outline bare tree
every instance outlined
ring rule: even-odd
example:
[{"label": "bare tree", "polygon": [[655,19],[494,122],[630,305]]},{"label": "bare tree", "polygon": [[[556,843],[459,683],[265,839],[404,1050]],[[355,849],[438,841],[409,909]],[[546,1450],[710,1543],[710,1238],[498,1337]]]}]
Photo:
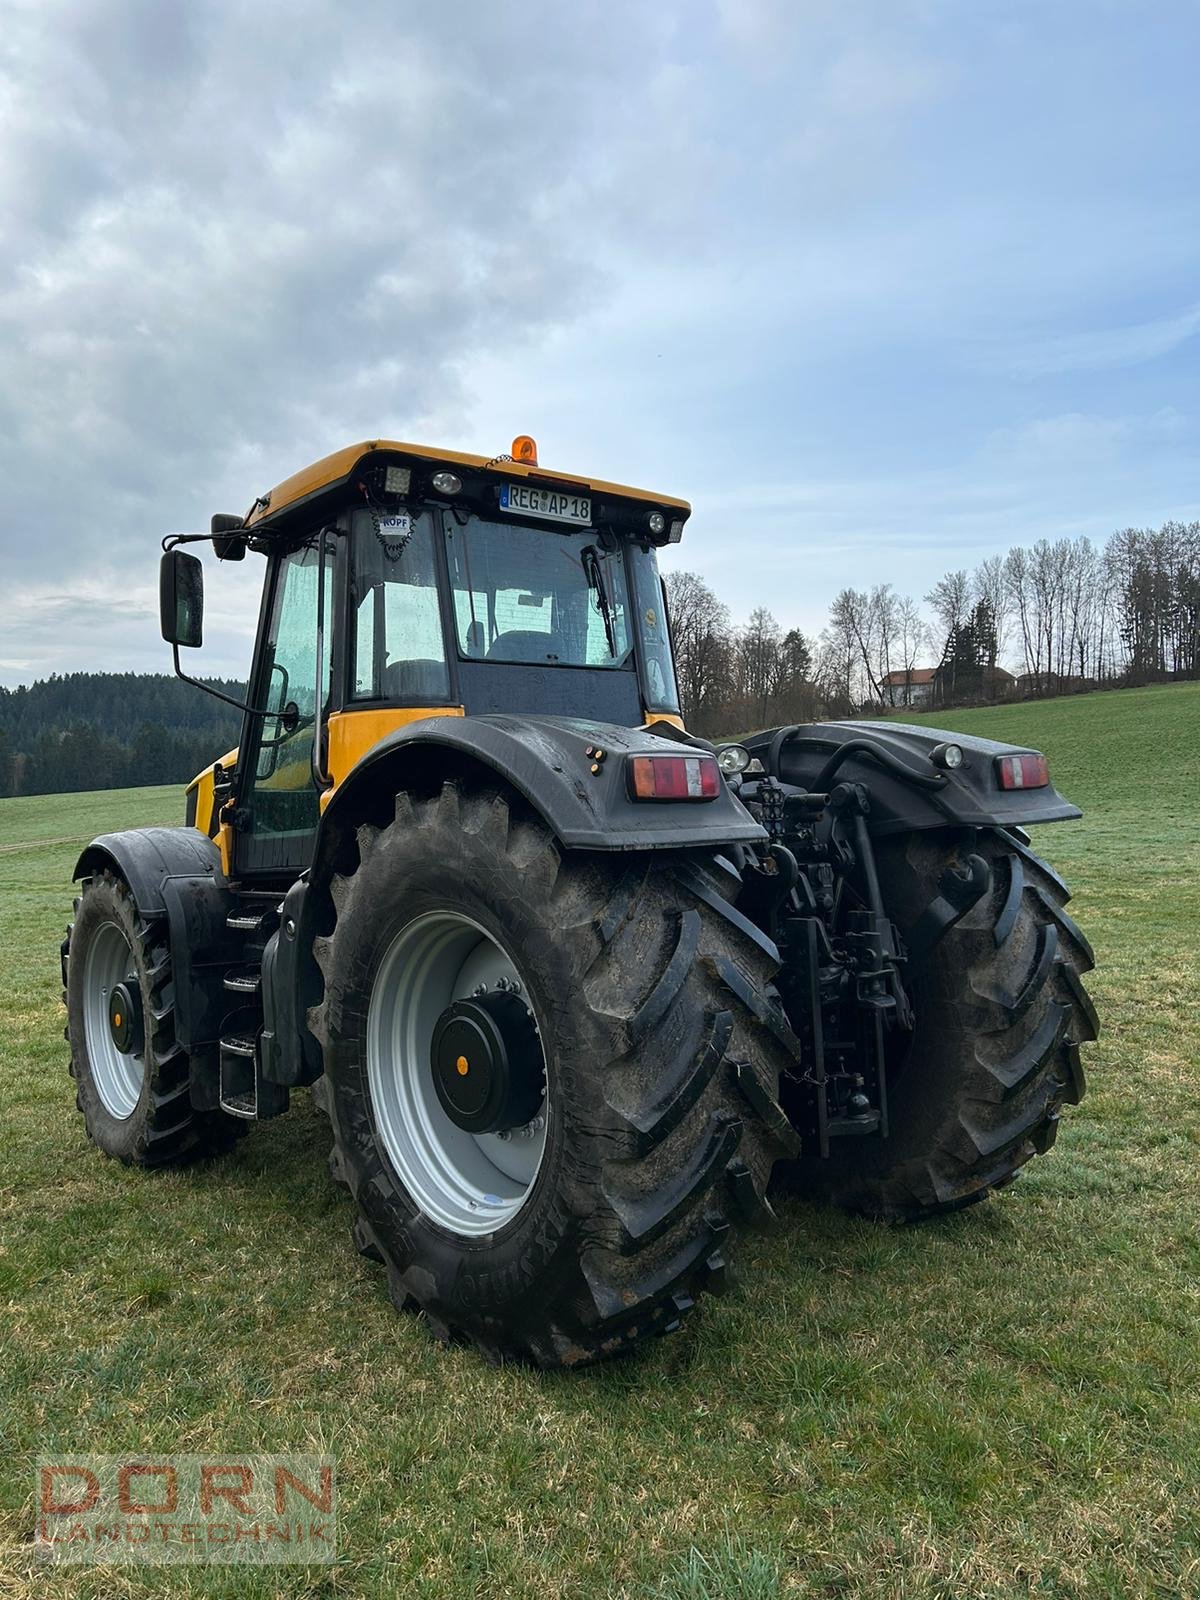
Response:
[{"label": "bare tree", "polygon": [[698,726],[732,699],[731,632],[728,609],[697,574],[687,571],[667,573],[666,583],[678,680],[685,719]]},{"label": "bare tree", "polygon": [[885,685],[890,703],[894,704],[894,685],[888,684],[893,672],[893,659],[899,648],[901,602],[890,584],[881,584],[872,589],[870,599],[875,647],[875,677],[877,681],[878,697],[883,700]]},{"label": "bare tree", "polygon": [[746,703],[747,713],[757,727],[767,723],[769,708],[778,688],[782,632],[772,613],[762,606],[751,612],[748,624],[737,637],[736,652],[738,688]]},{"label": "bare tree", "polygon": [[861,697],[856,695],[856,664],[858,657],[856,641],[853,632],[844,621],[832,616],[830,622],[818,638],[814,669],[814,678],[821,697],[835,714],[849,713]]},{"label": "bare tree", "polygon": [[846,588],[836,596],[831,608],[831,627],[840,638],[851,641],[856,659],[857,699],[869,698],[877,702],[883,698],[878,674],[879,626],[878,612],[869,593]]},{"label": "bare tree", "polygon": [[994,632],[989,638],[988,658],[984,664],[988,669],[995,669],[1005,648],[1011,604],[1004,557],[994,556],[983,561],[975,569],[971,578],[970,598],[975,605],[984,604],[990,611]]},{"label": "bare tree", "polygon": [[939,654],[944,654],[946,647],[955,631],[963,625],[969,612],[971,603],[971,586],[965,569],[946,573],[924,598],[931,607],[940,626],[933,639]]},{"label": "bare tree", "polygon": [[940,667],[949,666],[949,684],[942,684],[942,693],[954,693],[954,664],[951,658],[951,646],[959,637],[968,617],[971,605],[971,587],[966,570],[957,570],[945,574],[924,598],[934,611],[938,626],[932,636]]},{"label": "bare tree", "polygon": [[901,666],[906,684],[911,682],[911,675],[918,665],[919,659],[928,647],[929,630],[921,614],[918,603],[911,596],[902,596],[899,601],[897,614],[896,637]]}]

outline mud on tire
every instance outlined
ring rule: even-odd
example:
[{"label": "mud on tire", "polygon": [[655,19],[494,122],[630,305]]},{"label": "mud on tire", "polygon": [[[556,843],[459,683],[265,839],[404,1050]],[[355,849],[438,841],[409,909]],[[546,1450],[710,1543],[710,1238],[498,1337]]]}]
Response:
[{"label": "mud on tire", "polygon": [[[770,1214],[764,1196],[774,1162],[790,1141],[775,1095],[785,1054],[764,1017],[771,964],[762,949],[722,915],[716,893],[700,899],[662,858],[564,854],[542,824],[508,795],[447,785],[434,798],[397,797],[393,821],[358,832],[358,862],[331,882],[333,932],[314,946],[326,991],[309,1022],[324,1051],[325,1075],[313,1092],[333,1124],[331,1170],[357,1201],[356,1241],[363,1252],[384,1262],[395,1304],[422,1310],[439,1338],[470,1338],[492,1359],[525,1358],[547,1368],[588,1362],[679,1326],[701,1291],[722,1288],[732,1237],[743,1224]],[[396,933],[432,909],[467,915],[514,956],[541,1027],[550,1110],[545,1149],[532,1189],[516,1214],[495,1232],[473,1237],[438,1226],[414,1203],[389,1159],[378,1132],[368,1079],[366,1023],[375,976]]]}]

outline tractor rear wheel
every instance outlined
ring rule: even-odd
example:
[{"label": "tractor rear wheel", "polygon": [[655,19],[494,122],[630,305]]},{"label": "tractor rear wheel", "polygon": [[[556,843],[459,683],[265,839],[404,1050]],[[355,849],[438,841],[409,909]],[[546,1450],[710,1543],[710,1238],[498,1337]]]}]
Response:
[{"label": "tractor rear wheel", "polygon": [[183,1163],[227,1151],[245,1131],[245,1124],[218,1111],[199,1111],[191,1103],[189,1059],[175,1038],[174,989],[166,926],[139,913],[126,882],[106,869],[86,881],[62,946],[64,998],[68,1014],[66,1036],[71,1048],[71,1073],[76,1081],[76,1103],[91,1139],[105,1153],[127,1164],[152,1167]]},{"label": "tractor rear wheel", "polygon": [[395,1304],[421,1310],[438,1337],[472,1339],[491,1359],[522,1358],[550,1368],[592,1361],[679,1326],[700,1291],[721,1288],[731,1235],[741,1224],[769,1214],[764,1190],[790,1131],[775,1098],[784,1057],[768,1021],[769,958],[721,913],[719,895],[694,893],[666,858],[566,854],[514,796],[447,785],[433,798],[397,797],[392,822],[359,828],[357,865],[330,882],[335,928],[314,946],[326,989],[309,1022],[324,1051],[325,1073],[314,1093],[333,1123],[332,1171],[357,1201],[356,1241],[363,1252],[385,1263]]},{"label": "tractor rear wheel", "polygon": [[1010,1182],[1024,1164],[1053,1145],[1063,1104],[1079,1102],[1085,1089],[1079,1046],[1097,1037],[1097,1017],[1081,978],[1094,964],[1090,945],[1065,909],[1070,894],[1057,874],[1013,834],[997,829],[978,832],[917,834],[882,843],[876,858],[885,908],[904,933],[936,896],[942,873],[972,853],[982,856],[991,868],[991,885],[977,905],[943,937],[922,965],[907,977],[916,1027],[888,1075],[890,1137],[834,1140],[829,1160],[792,1169],[796,1187],[814,1199],[887,1220],[914,1220],[970,1205]]}]

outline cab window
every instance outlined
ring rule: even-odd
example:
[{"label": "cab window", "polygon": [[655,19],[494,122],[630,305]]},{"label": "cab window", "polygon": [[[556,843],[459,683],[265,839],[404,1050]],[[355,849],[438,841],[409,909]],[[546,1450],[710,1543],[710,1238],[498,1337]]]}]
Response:
[{"label": "cab window", "polygon": [[[327,705],[330,683],[329,625],[332,601],[332,560],[328,554],[322,563],[315,539],[283,556],[275,582],[263,664],[263,697],[268,713],[260,722],[253,786],[254,835],[307,835],[316,825],[319,809],[312,768],[314,737],[318,714]],[[321,613],[325,624],[325,644],[320,658],[321,682],[318,694],[318,574],[324,591]]]},{"label": "cab window", "polygon": [[365,509],[354,514],[352,530],[351,629],[351,698],[434,705],[449,703],[450,685],[442,629],[433,538],[433,513],[380,513]]},{"label": "cab window", "polygon": [[552,531],[472,517],[461,523],[451,515],[446,517],[446,539],[458,650],[463,658],[525,664],[632,669],[634,663],[624,567],[620,547],[595,530]]}]

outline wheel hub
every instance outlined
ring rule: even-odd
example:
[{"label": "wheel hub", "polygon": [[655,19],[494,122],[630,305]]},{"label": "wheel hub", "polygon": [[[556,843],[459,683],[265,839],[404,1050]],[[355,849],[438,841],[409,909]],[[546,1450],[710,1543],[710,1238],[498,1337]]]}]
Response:
[{"label": "wheel hub", "polygon": [[[500,940],[464,914],[447,908],[424,912],[401,929],[385,952],[373,980],[367,1018],[367,1072],[373,1119],[384,1155],[415,1204],[434,1223],[461,1237],[484,1237],[511,1223],[535,1191],[555,1114],[542,1044],[544,1029],[530,995],[528,981]],[[465,1040],[434,1050],[434,1041],[454,1021],[458,1001],[489,1002],[464,1014],[472,1021]],[[485,1092],[468,1103],[461,1084],[486,1065]],[[497,1132],[470,1132],[459,1119],[474,1112],[485,1126],[507,1121]],[[442,1087],[454,1083],[448,1108]],[[496,996],[514,996],[517,1010]],[[459,1072],[459,1056],[466,1057],[467,1072]]]},{"label": "wheel hub", "polygon": [[528,1124],[536,1114],[544,1096],[544,1061],[533,1017],[516,993],[497,991],[454,1001],[444,1009],[433,1028],[431,1059],[435,1090],[440,1104],[455,1126],[476,1135],[501,1132]]},{"label": "wheel hub", "polygon": [[144,1024],[140,985],[131,977],[113,986],[108,999],[108,1024],[114,1046],[123,1055],[141,1055],[144,1041]]}]

